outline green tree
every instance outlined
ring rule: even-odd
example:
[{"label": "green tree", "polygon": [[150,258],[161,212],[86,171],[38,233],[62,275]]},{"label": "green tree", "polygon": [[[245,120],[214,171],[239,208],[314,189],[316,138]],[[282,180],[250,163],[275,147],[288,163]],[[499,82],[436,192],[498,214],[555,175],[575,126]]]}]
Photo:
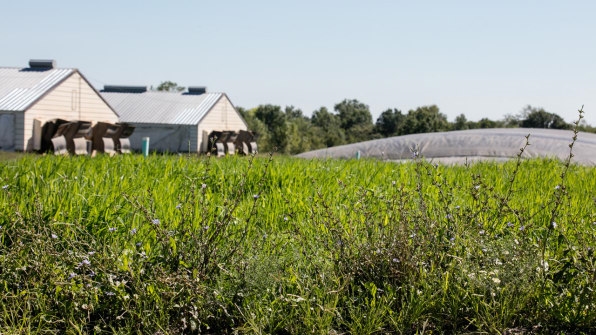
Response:
[{"label": "green tree", "polygon": [[395,109],[388,109],[380,114],[376,121],[374,128],[374,132],[381,135],[381,137],[388,137],[400,135],[399,132],[401,126],[405,119],[405,115],[399,110],[394,108]]},{"label": "green tree", "polygon": [[470,129],[470,125],[465,115],[463,114],[461,114],[456,117],[456,118],[452,128],[454,130],[463,130]]},{"label": "green tree", "polygon": [[525,128],[545,128],[562,129],[566,129],[570,127],[563,119],[563,118],[556,114],[547,112],[542,108],[535,108],[529,105],[522,110],[521,114],[523,117],[520,122],[520,127]]},{"label": "green tree", "polygon": [[477,128],[484,128],[482,129],[491,128],[498,128],[500,127],[500,123],[498,121],[494,121],[487,118],[481,118],[477,123]]},{"label": "green tree", "polygon": [[256,138],[257,145],[260,151],[265,152],[270,151],[274,148],[268,144],[272,143],[270,140],[271,136],[267,127],[264,123],[255,116],[256,108],[251,109],[247,110],[241,107],[236,107],[236,110],[239,112],[246,122],[249,130],[255,134]]},{"label": "green tree", "polygon": [[336,114],[330,113],[326,107],[322,107],[319,109],[314,111],[311,118],[311,122],[315,128],[313,134],[322,140],[322,143],[327,147],[331,147],[344,144],[346,143],[345,138],[345,132],[341,126],[341,122],[339,118]]},{"label": "green tree", "polygon": [[446,116],[439,112],[439,108],[435,105],[419,107],[415,110],[410,110],[406,116],[401,133],[404,134],[427,133],[432,132],[446,131],[450,129],[450,126]]},{"label": "green tree", "polygon": [[324,147],[323,139],[319,136],[320,132],[318,127],[313,126],[311,119],[304,115],[301,109],[290,106],[286,106],[284,110],[287,127],[287,133],[286,133],[288,144],[286,149],[288,154],[295,154]]},{"label": "green tree", "polygon": [[345,131],[347,142],[351,143],[363,141],[370,139],[373,131],[372,116],[367,105],[354,99],[350,100],[346,99],[335,105],[334,109],[338,113],[341,128]]},{"label": "green tree", "polygon": [[157,90],[157,91],[174,92],[181,92],[185,90],[185,87],[180,86],[179,87],[177,83],[170,81],[163,81],[158,85]]},{"label": "green tree", "polygon": [[263,122],[267,129],[270,136],[269,143],[266,143],[261,151],[267,149],[268,151],[275,150],[281,153],[285,153],[288,142],[287,135],[286,137],[287,130],[286,117],[280,106],[277,106],[268,104],[266,105],[261,105],[256,108],[254,114],[256,118]]}]

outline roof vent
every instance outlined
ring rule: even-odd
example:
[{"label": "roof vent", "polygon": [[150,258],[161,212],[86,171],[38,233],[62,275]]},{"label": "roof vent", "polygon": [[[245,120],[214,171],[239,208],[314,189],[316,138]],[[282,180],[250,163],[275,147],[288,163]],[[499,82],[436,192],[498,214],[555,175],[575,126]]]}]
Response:
[{"label": "roof vent", "polygon": [[205,94],[207,90],[207,87],[203,86],[196,86],[192,87],[188,87],[188,94],[196,95]]},{"label": "roof vent", "polygon": [[33,69],[51,69],[56,68],[56,61],[54,60],[31,59],[29,62],[29,67]]},{"label": "roof vent", "polygon": [[147,92],[147,86],[132,86],[112,85],[104,85],[104,89],[101,92],[125,93],[143,93]]}]

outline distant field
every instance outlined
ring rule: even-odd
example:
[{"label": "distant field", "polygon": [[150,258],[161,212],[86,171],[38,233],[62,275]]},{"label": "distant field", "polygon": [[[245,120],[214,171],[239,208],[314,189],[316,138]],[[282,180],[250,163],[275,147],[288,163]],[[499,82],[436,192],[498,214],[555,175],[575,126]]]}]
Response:
[{"label": "distant field", "polygon": [[216,333],[329,334],[507,332],[596,332],[596,256],[596,169],[547,160],[527,160],[446,167],[418,160],[401,164],[369,160],[305,160],[286,157],[230,157],[221,159],[174,156],[65,157],[0,154],[0,333],[44,332],[177,333]]}]

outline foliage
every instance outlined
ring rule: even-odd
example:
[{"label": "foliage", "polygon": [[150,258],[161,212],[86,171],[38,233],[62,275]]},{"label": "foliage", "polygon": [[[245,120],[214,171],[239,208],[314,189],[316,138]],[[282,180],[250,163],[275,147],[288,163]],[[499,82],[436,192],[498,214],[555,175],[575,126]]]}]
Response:
[{"label": "foliage", "polygon": [[185,90],[185,87],[180,86],[176,83],[171,81],[162,81],[157,87],[157,91],[174,92],[181,92]]},{"label": "foliage", "polygon": [[269,105],[261,105],[256,108],[254,112],[254,116],[263,123],[266,127],[269,135],[269,139],[268,143],[263,143],[265,146],[260,146],[261,150],[285,152],[288,144],[287,133],[287,127],[286,118],[284,113],[279,106]]},{"label": "foliage", "polygon": [[387,137],[396,136],[400,135],[400,131],[404,131],[401,128],[404,121],[405,117],[400,110],[396,109],[388,109],[383,112],[379,116],[376,121],[374,130],[383,137]]},{"label": "foliage", "polygon": [[321,108],[313,112],[312,119],[312,124],[319,129],[319,135],[326,147],[330,147],[340,145],[346,143],[345,135],[345,131],[341,126],[341,121],[338,115],[329,112],[327,108],[321,106]]},{"label": "foliage", "polygon": [[411,134],[445,131],[451,129],[445,115],[441,113],[436,105],[428,106],[418,107],[417,109],[408,111],[403,124],[401,134]]},{"label": "foliage", "polygon": [[347,143],[353,143],[368,140],[372,134],[373,129],[372,120],[372,116],[367,105],[354,99],[350,100],[346,99],[335,105],[334,108],[339,118],[341,128],[345,131]]},{"label": "foliage", "polygon": [[398,164],[371,160],[302,160],[285,157],[264,157],[122,156],[75,157],[29,156],[0,164],[0,333],[266,333],[277,334],[314,333],[555,333],[592,333],[596,331],[596,293],[593,288],[596,265],[593,248],[596,243],[596,168],[572,165],[572,152],[577,133],[570,132],[569,160],[524,160],[525,145],[516,161],[458,166],[434,165],[417,156],[411,163]]},{"label": "foliage", "polygon": [[569,125],[558,115],[553,113],[546,112],[543,108],[535,108],[529,105],[522,110],[521,114],[523,117],[520,121],[520,127],[527,128],[541,128],[564,129],[568,129]]},{"label": "foliage", "polygon": [[[250,129],[258,135],[257,141],[261,152],[273,152],[295,154],[306,151],[387,137],[420,133],[485,128],[520,127],[545,127],[565,129],[570,127],[560,116],[529,106],[517,115],[506,115],[503,120],[493,120],[486,118],[476,121],[469,121],[464,114],[458,115],[453,122],[449,122],[436,105],[418,107],[405,114],[394,108],[383,111],[373,125],[371,113],[367,105],[355,99],[346,99],[335,105],[335,112],[330,112],[325,106],[313,111],[311,118],[306,116],[303,111],[293,106],[282,107],[273,105],[264,105],[248,110],[241,107],[236,108],[246,120]],[[596,132],[595,128],[583,122],[577,128],[583,131]]]}]

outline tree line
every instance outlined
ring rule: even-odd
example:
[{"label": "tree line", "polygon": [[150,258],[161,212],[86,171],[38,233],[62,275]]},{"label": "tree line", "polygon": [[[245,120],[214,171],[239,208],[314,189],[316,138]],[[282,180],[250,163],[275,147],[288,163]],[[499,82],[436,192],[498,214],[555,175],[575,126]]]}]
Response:
[{"label": "tree line", "polygon": [[[506,115],[502,120],[493,120],[486,118],[476,121],[469,121],[463,113],[457,116],[453,122],[449,121],[436,105],[422,106],[405,113],[396,108],[384,110],[374,122],[368,105],[354,99],[347,99],[335,105],[333,111],[329,111],[325,106],[314,111],[311,117],[306,116],[300,109],[293,106],[262,105],[251,109],[236,107],[248,124],[248,128],[258,136],[257,144],[262,152],[275,150],[280,153],[294,154],[317,149],[375,139],[411,134],[485,128],[511,128],[515,127],[534,128],[570,129],[572,125],[566,122],[558,115],[529,105],[516,115]],[[583,123],[580,127],[583,131],[596,132],[596,128]]]}]

